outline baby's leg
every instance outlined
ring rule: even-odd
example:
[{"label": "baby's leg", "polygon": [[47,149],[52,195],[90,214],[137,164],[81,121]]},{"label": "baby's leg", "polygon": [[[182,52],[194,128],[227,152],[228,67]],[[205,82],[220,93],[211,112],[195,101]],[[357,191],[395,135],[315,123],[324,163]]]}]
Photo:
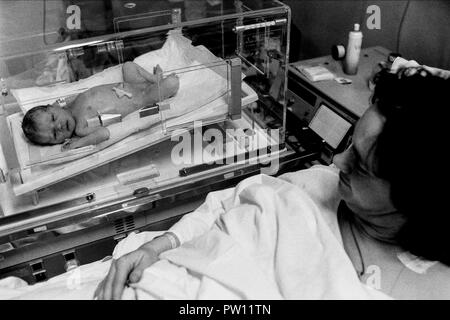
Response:
[{"label": "baby's leg", "polygon": [[147,105],[153,104],[160,101],[164,100],[173,96],[176,94],[179,88],[179,78],[174,74],[172,74],[167,77],[163,79],[158,83],[150,85],[144,97],[144,103]]},{"label": "baby's leg", "polygon": [[152,74],[147,71],[134,62],[125,62],[122,67],[123,77],[124,82],[135,83],[143,83],[148,82],[153,83],[157,82],[158,78],[162,72],[161,67],[160,69],[158,65],[155,69],[155,74]]}]

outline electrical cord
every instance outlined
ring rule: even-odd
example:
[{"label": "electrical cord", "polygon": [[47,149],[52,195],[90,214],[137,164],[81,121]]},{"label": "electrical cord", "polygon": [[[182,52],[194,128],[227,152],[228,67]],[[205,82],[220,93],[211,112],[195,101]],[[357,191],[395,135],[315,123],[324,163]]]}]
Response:
[{"label": "electrical cord", "polygon": [[363,25],[364,20],[366,13],[366,9],[364,8],[367,8],[367,0],[365,1],[361,1],[360,16],[359,22],[362,27]]},{"label": "electrical cord", "polygon": [[404,9],[401,20],[399,26],[397,34],[397,39],[396,52],[398,53],[400,49],[400,39],[401,33],[406,15],[407,12],[410,4],[410,0],[408,0]]},{"label": "electrical cord", "polygon": [[349,221],[349,225],[352,236],[357,249],[361,264],[361,269],[359,272],[357,269],[357,273],[360,279],[364,275],[365,271],[365,265],[361,249],[359,243],[356,238],[353,227],[352,222]]},{"label": "electrical cord", "polygon": [[46,31],[46,0],[43,0],[43,41],[45,45],[49,45],[49,44],[46,39],[46,34],[45,29]]}]

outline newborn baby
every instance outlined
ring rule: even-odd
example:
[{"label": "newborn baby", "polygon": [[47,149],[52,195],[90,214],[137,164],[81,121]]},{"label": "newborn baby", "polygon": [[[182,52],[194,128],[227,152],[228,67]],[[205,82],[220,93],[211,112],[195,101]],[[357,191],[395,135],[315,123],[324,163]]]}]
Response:
[{"label": "newborn baby", "polygon": [[90,145],[94,145],[109,139],[110,134],[108,128],[101,126],[88,126],[88,120],[97,117],[102,114],[119,114],[123,117],[141,108],[174,96],[179,88],[179,79],[174,73],[163,79],[161,67],[156,66],[153,75],[133,62],[127,62],[122,65],[123,83],[107,84],[94,87],[80,94],[63,109],[56,101],[53,105],[38,106],[31,109],[25,114],[22,124],[22,128],[25,135],[30,141],[40,145],[52,145],[64,143],[62,150],[68,150]]}]

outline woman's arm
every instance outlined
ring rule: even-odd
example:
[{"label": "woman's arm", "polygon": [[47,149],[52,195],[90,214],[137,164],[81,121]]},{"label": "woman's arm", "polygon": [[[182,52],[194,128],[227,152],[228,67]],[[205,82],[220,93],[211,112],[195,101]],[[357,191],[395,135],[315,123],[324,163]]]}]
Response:
[{"label": "woman's arm", "polygon": [[173,243],[174,239],[172,234],[167,232],[161,236],[155,238],[139,247],[139,248],[117,259],[112,261],[111,266],[107,275],[97,288],[94,296],[102,300],[121,299],[122,294],[127,282],[134,283],[138,282],[140,280],[145,269],[152,265],[159,260],[159,254],[170,249],[175,248],[178,244]]},{"label": "woman's arm", "polygon": [[203,234],[213,227],[215,222],[222,214],[226,212],[225,203],[233,196],[234,188],[223,190],[209,193],[204,203],[196,210],[186,215],[166,232],[162,236],[157,237],[141,246],[136,250],[129,253],[112,262],[109,272],[105,279],[101,282],[96,291],[95,296],[99,299],[120,299],[127,281],[134,283],[139,281],[144,270],[159,260],[159,256],[161,253],[179,246],[183,243]]},{"label": "woman's arm", "polygon": [[403,58],[399,57],[394,60],[394,61],[391,67],[391,72],[398,73],[407,69],[410,69],[409,74],[405,74],[408,76],[414,74],[417,70],[424,69],[434,76],[440,77],[446,79],[450,79],[450,70],[446,70],[419,64],[416,60],[407,60]]},{"label": "woman's arm", "polygon": [[423,64],[423,68],[432,74],[432,75],[446,79],[450,79],[450,70],[446,70],[437,68],[431,67],[424,65]]}]

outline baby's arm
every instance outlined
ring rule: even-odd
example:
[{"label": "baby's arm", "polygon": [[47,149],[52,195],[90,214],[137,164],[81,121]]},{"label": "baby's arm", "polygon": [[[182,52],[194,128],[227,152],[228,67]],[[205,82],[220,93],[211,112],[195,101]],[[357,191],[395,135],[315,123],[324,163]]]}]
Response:
[{"label": "baby's arm", "polygon": [[[84,137],[82,131],[78,138],[73,138],[67,143],[62,146],[62,151],[69,150],[79,148],[86,146],[98,144],[109,139],[110,133],[108,129],[104,127],[94,128],[90,128],[86,127],[88,133]],[[77,133],[78,135],[78,130]]]}]

